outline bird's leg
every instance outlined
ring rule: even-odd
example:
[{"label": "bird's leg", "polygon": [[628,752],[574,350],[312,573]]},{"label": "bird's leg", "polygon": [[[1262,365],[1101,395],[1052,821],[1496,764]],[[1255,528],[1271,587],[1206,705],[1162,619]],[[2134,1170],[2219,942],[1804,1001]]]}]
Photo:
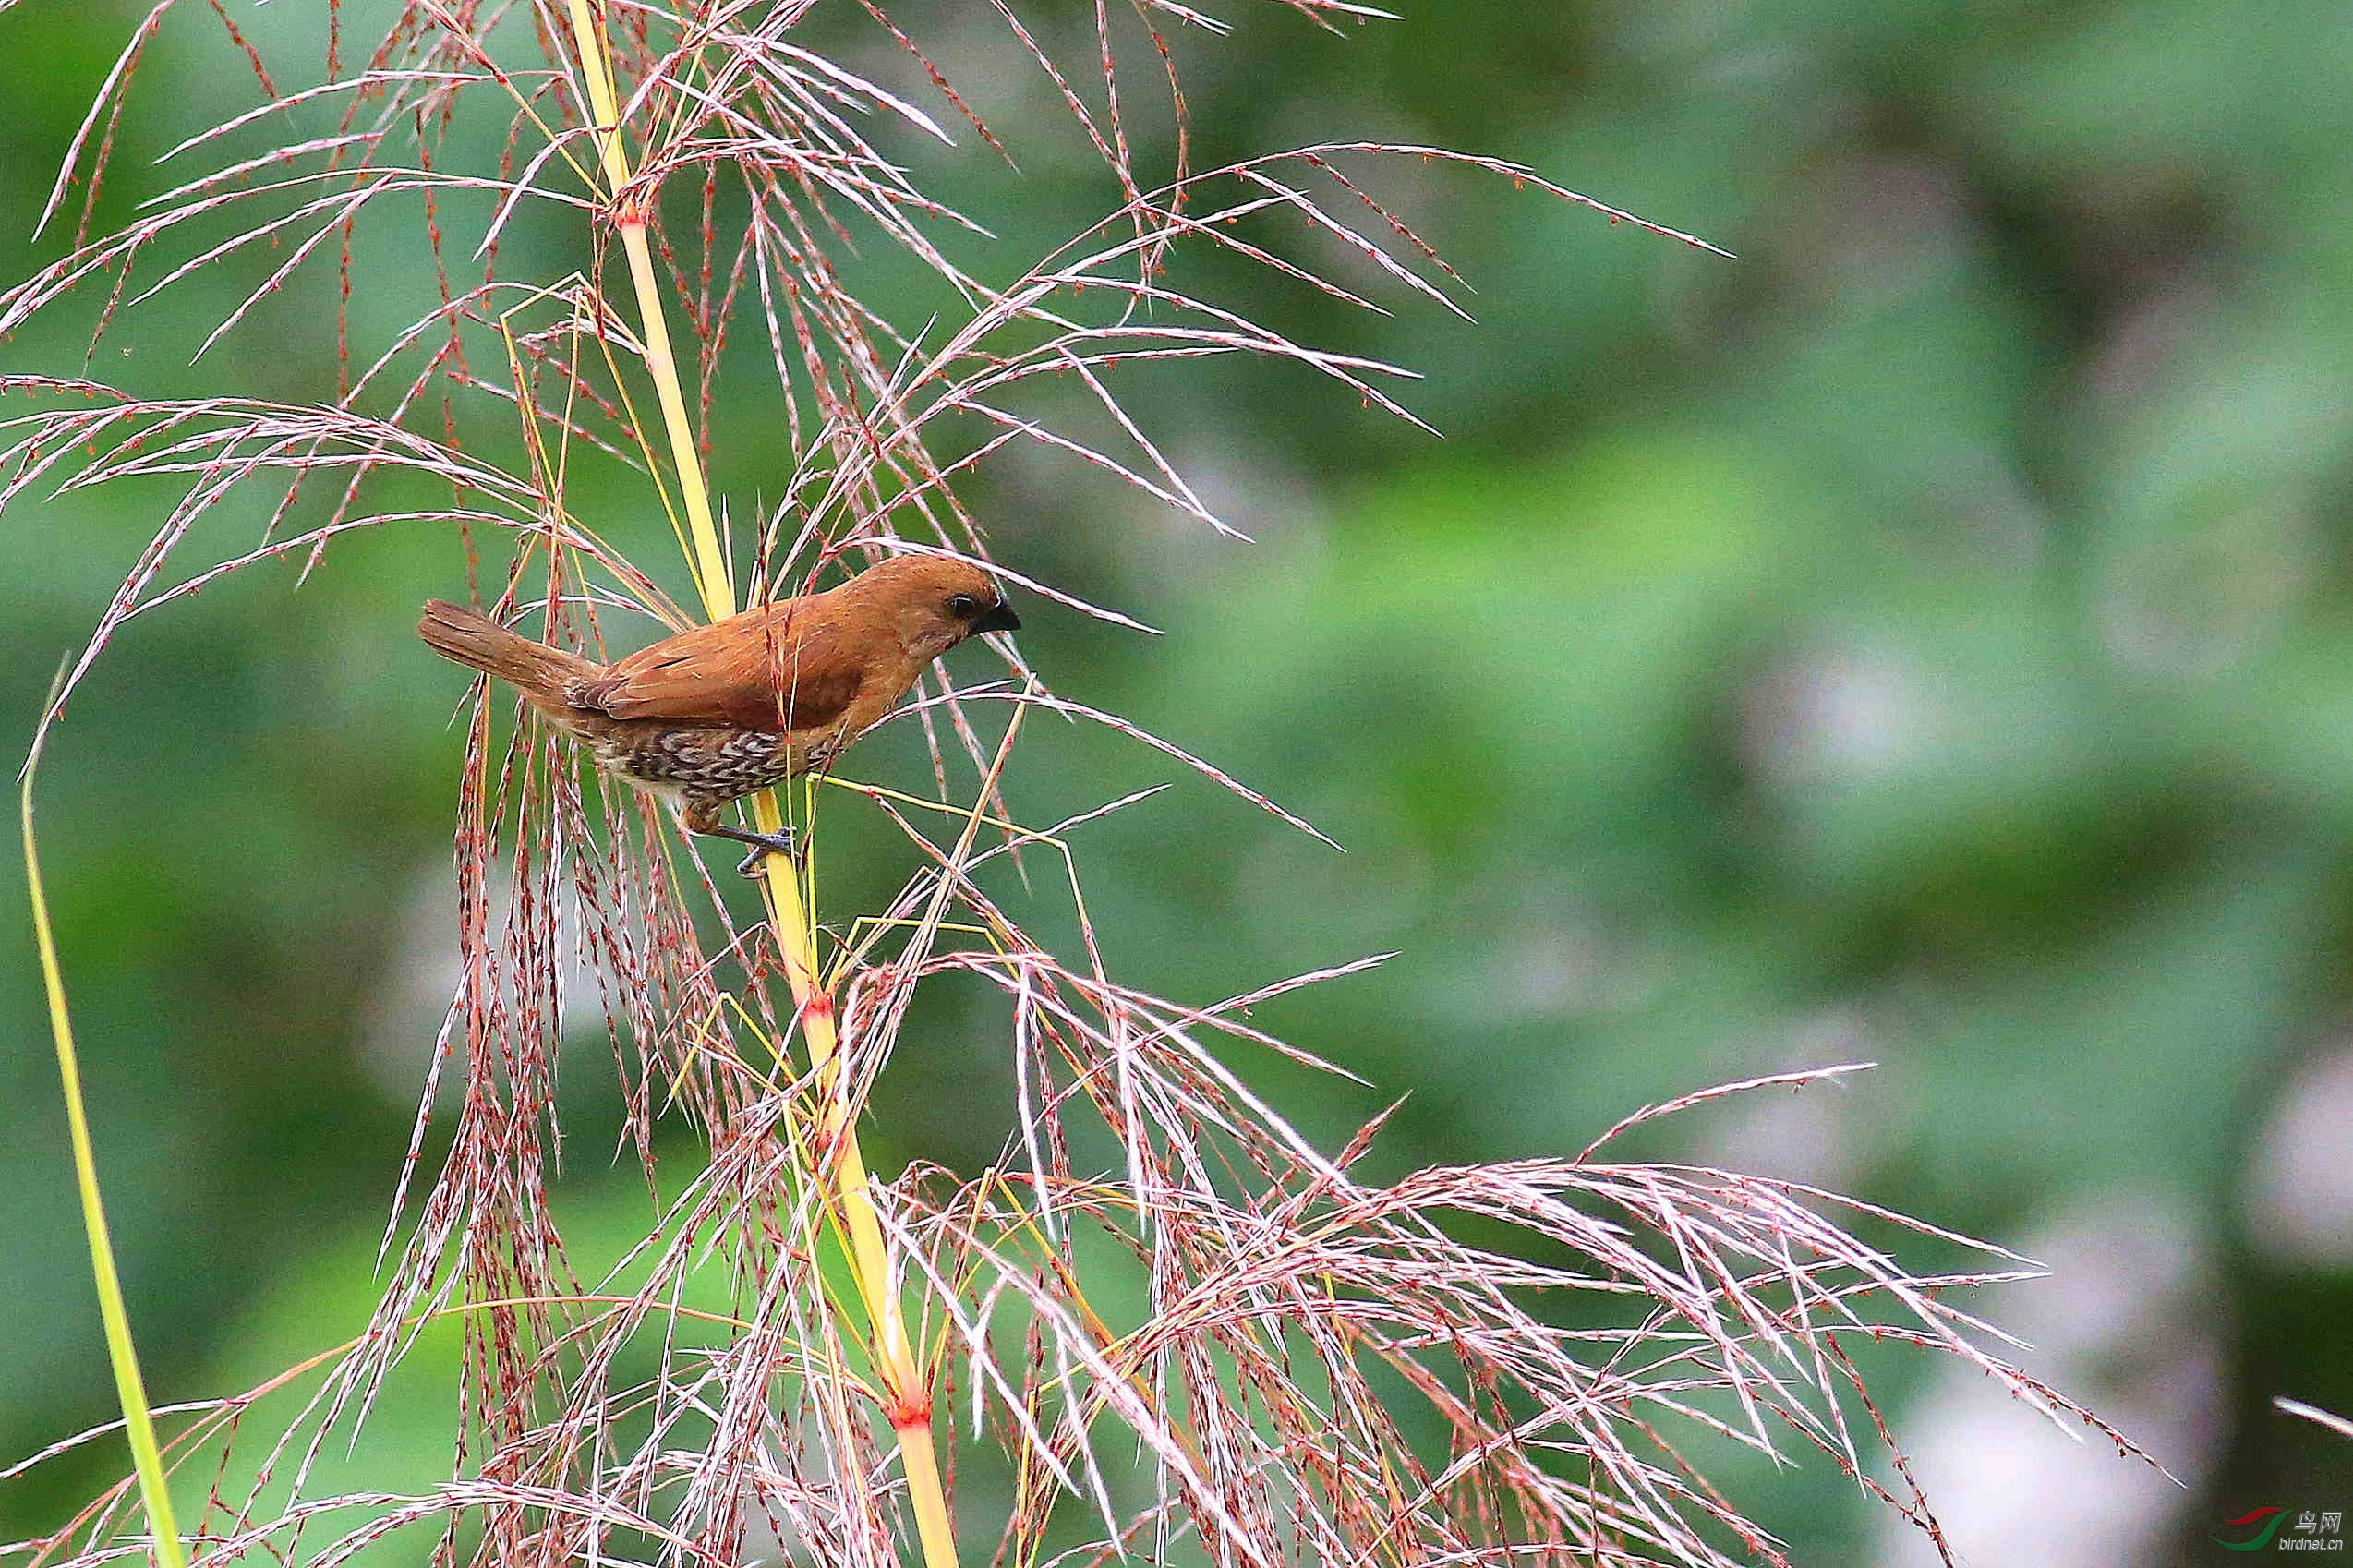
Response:
[{"label": "bird's leg", "polygon": [[682,814],[683,825],[692,833],[723,838],[754,847],[737,867],[739,874],[748,877],[759,876],[762,860],[769,853],[783,854],[800,864],[801,851],[796,834],[789,826],[773,835],[736,827],[718,820],[716,806],[698,803],[690,806]]},{"label": "bird's leg", "polygon": [[739,875],[755,879],[763,874],[763,861],[771,853],[781,854],[792,860],[797,870],[801,864],[801,853],[796,833],[789,826],[773,835],[722,826],[714,830],[715,835],[754,846],[739,863],[737,870]]}]

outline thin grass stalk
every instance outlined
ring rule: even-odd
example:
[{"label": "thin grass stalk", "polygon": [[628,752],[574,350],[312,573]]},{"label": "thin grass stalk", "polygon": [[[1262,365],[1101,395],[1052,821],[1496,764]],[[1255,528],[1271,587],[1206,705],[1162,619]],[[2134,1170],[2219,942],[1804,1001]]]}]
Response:
[{"label": "thin grass stalk", "polygon": [[96,1171],[66,998],[38,861],[32,792],[38,760],[48,732],[45,726],[33,744],[23,771],[20,796],[20,823],[30,907],[69,1126],[73,1159],[106,1344],[141,1497],[146,1509],[157,1559],[163,1568],[186,1568],[187,1559],[179,1535],[122,1292]]},{"label": "thin grass stalk", "polygon": [[[647,235],[652,194],[624,195],[634,175],[623,139],[606,34],[587,0],[570,0],[569,12],[615,210],[614,219],[631,270],[647,370],[655,383],[689,525],[694,568],[706,613],[715,621],[737,613],[732,576],[718,533],[684,401]],[[952,1520],[934,1448],[930,1392],[908,1336],[869,1188],[870,1177],[852,1121],[829,1116],[823,1128],[855,1278],[875,1333],[872,1347],[927,1568],[959,1568]],[[761,883],[804,1038],[821,1083],[839,1055],[839,1036],[833,1003],[819,978],[811,901],[805,901],[791,857],[771,852],[763,858]],[[763,833],[778,833],[784,819],[773,789],[753,797],[754,820]]]}]

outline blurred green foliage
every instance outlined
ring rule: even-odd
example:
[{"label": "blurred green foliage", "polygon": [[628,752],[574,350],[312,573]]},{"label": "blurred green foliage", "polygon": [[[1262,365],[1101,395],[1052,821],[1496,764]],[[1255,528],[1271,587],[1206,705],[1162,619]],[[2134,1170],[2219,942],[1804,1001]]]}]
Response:
[{"label": "blurred green foliage", "polygon": [[[1168,628],[1149,643],[1041,607],[1023,645],[1061,690],[1172,737],[1317,821],[1351,850],[1337,857],[1196,780],[1080,835],[1081,863],[1112,963],[1134,983],[1201,1002],[1375,950],[1402,954],[1377,971],[1267,1006],[1259,1021],[1411,1098],[1381,1157],[1395,1164],[1574,1149],[1638,1104],[1734,1076],[1860,1056],[1884,1062],[1792,1140],[1730,1107],[1656,1135],[1651,1150],[1763,1159],[1960,1228],[2017,1241],[2082,1196],[2123,1191],[2194,1238],[2192,1313],[2227,1385],[2181,1467],[2185,1542],[2226,1502],[2343,1500],[2347,1448],[2266,1408],[2274,1392],[2353,1408],[2353,1277],[2334,1262],[2254,1244],[2253,1150],[2302,1065],[2344,1049],[2353,838],[2353,621],[2345,609],[2353,368],[2352,13],[2323,4],[2021,0],[1610,4],[1433,0],[1336,40],[1236,0],[1234,40],[1179,37],[1202,163],[1328,136],[1430,141],[1502,156],[1736,251],[1726,262],[1481,178],[1408,163],[1384,187],[1473,285],[1471,327],[1418,305],[1382,320],[1237,271],[1249,312],[1320,344],[1396,358],[1429,374],[1403,395],[1446,435],[1437,442],[1279,369],[1219,366],[1138,382],[1143,420],[1262,543],[1232,547],[1046,461],[1004,463],[973,493],[1009,561]],[[403,1004],[439,947],[461,681],[410,636],[416,601],[464,583],[455,539],[412,530],[343,543],[297,591],[293,567],[264,567],[127,630],[77,700],[44,773],[44,849],[127,1285],[159,1400],[209,1394],[349,1330],[438,1015]],[[109,1397],[20,899],[0,896],[0,1457],[107,1418]],[[148,534],[158,496],[123,490],[0,515],[0,714],[21,743],[60,651],[78,644]],[[55,163],[134,13],[50,5],[0,15],[0,257],[12,280],[59,251],[27,235]],[[972,46],[1002,70],[960,82],[1022,160],[1020,174],[936,149],[918,167],[1006,236],[997,267],[1024,262],[1110,204],[1091,154],[1008,53]],[[194,370],[176,337],[218,314],[243,274],[223,268],[109,338],[94,373],[163,394],[202,385],[312,399],[332,392],[332,353],[294,328],[328,283],[229,338]],[[1009,1126],[987,1011],[947,1000],[893,1063],[873,1151],[971,1166]],[[252,91],[197,9],[158,37],[102,220],[163,185],[146,161]],[[1176,771],[1116,739],[1035,721],[1011,798],[1035,821]],[[1804,1562],[1874,1562],[1864,1504],[1828,1470],[1769,1483]],[[827,900],[846,919],[905,874],[889,833],[846,799],[828,807]],[[593,1037],[571,1079],[570,1184],[632,1190]],[[113,1473],[107,1453],[0,1490],[0,1534],[23,1535]],[[781,473],[761,414],[722,414],[718,477],[741,506]],[[1335,1139],[1384,1099],[1272,1073],[1305,1123]],[[79,340],[37,327],[0,349],[8,368],[71,368]],[[869,742],[853,771],[902,785],[924,777],[913,740]],[[237,3],[239,24],[299,59],[311,18]],[[2132,1366],[2071,1369],[2090,1402]],[[1044,8],[1084,59],[1082,7]],[[616,483],[595,504],[626,519],[644,499]],[[361,304],[362,325],[406,319],[392,297]]]}]

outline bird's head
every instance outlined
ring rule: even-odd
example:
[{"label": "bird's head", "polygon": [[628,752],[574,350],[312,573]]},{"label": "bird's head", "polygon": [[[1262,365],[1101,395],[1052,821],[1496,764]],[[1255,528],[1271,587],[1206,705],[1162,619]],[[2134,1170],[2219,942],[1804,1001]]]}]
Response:
[{"label": "bird's head", "polygon": [[986,573],[964,561],[932,556],[901,556],[875,565],[843,586],[863,597],[871,596],[895,623],[908,652],[926,660],[940,656],[975,633],[1018,630],[1021,624],[997,584]]}]

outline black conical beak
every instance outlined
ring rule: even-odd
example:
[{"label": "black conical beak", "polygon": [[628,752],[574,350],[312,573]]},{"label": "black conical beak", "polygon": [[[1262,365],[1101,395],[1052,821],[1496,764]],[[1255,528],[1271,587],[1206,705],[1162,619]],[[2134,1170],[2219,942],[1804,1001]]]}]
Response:
[{"label": "black conical beak", "polygon": [[974,621],[971,629],[974,633],[1019,631],[1022,623],[1007,600],[1000,597],[995,606]]}]

